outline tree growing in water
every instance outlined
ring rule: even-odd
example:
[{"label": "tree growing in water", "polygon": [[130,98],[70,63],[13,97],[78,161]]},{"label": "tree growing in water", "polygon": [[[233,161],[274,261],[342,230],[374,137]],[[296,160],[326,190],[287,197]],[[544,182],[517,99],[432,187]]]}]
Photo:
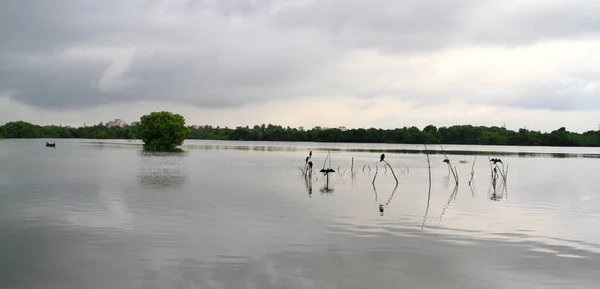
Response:
[{"label": "tree growing in water", "polygon": [[182,145],[184,140],[191,134],[190,129],[185,126],[185,120],[183,116],[166,111],[161,111],[159,112],[153,112],[147,115],[143,115],[140,119],[139,134],[144,143],[144,149],[152,151],[175,151],[177,146]]}]

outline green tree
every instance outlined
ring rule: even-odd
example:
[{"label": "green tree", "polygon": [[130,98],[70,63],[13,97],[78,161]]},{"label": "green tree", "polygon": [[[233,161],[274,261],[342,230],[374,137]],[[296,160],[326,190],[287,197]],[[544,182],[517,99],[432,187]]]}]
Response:
[{"label": "green tree", "polygon": [[144,143],[144,149],[154,151],[172,151],[176,150],[176,147],[182,144],[185,139],[190,135],[190,129],[185,126],[185,120],[183,116],[166,111],[161,111],[159,112],[153,112],[147,115],[142,116],[140,120],[139,131],[140,136]]}]

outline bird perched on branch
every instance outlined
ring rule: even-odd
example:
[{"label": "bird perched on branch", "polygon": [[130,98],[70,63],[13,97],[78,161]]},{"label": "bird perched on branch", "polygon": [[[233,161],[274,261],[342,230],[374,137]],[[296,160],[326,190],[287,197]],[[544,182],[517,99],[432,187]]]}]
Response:
[{"label": "bird perched on branch", "polygon": [[493,158],[489,160],[494,164],[498,163],[502,163],[503,162],[499,159],[497,158]]},{"label": "bird perched on branch", "polygon": [[381,154],[380,158],[380,162],[384,161],[385,157],[385,154]]},{"label": "bird perched on branch", "polygon": [[448,163],[449,165],[450,161],[450,160],[446,158],[446,159],[443,160],[444,163]]}]

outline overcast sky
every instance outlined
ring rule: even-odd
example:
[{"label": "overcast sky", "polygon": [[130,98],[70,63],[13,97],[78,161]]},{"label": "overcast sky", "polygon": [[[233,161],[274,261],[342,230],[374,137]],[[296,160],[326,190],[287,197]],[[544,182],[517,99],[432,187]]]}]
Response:
[{"label": "overcast sky", "polygon": [[1,0],[0,5],[0,123],[21,120],[42,124],[82,125],[120,118],[130,122],[153,110],[168,110],[184,115],[188,123],[232,126],[268,123],[295,126],[391,127],[460,124],[493,125],[549,131],[564,126],[573,131],[596,130],[600,122],[600,1],[466,0],[218,0]]}]

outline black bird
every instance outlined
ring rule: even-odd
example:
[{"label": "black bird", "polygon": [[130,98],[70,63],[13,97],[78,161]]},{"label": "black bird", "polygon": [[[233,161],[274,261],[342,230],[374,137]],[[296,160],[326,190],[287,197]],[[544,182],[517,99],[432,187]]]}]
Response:
[{"label": "black bird", "polygon": [[381,203],[379,206],[379,210],[381,214],[382,213],[384,212],[384,207]]},{"label": "black bird", "polygon": [[325,175],[327,175],[329,173],[335,172],[335,170],[329,168],[327,169],[322,169],[319,171]]},{"label": "black bird", "polygon": [[447,158],[443,160],[444,163],[448,163],[449,164],[450,163],[449,158],[448,160]]},{"label": "black bird", "polygon": [[312,156],[312,149],[309,153],[309,158],[313,157]]},{"label": "black bird", "polygon": [[497,162],[501,163],[503,162],[499,159],[497,158],[493,158],[489,160],[494,164],[499,163]]},{"label": "black bird", "polygon": [[311,168],[312,170],[313,165],[312,161],[310,161],[308,162],[309,168]]},{"label": "black bird", "polygon": [[309,159],[309,157],[306,157],[305,162],[306,163],[308,163]]},{"label": "black bird", "polygon": [[386,154],[381,154],[380,158],[380,162],[384,161],[385,155]]}]

